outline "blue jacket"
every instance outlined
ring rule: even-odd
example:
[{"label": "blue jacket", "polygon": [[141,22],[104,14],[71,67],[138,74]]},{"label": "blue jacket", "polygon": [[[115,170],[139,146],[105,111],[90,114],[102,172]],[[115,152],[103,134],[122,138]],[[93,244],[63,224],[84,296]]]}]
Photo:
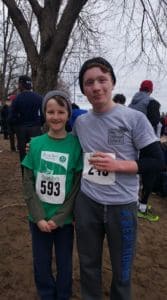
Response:
[{"label": "blue jacket", "polygon": [[32,91],[26,90],[17,95],[16,99],[14,100],[13,101],[10,109],[9,114],[8,120],[10,124],[16,125],[27,126],[40,126],[44,123],[44,118],[42,112],[42,102],[43,98],[38,94]]},{"label": "blue jacket", "polygon": [[78,117],[83,114],[87,113],[87,110],[78,108],[74,109],[72,109],[72,114],[67,124],[67,131],[72,131],[73,126],[75,121],[77,118]]}]

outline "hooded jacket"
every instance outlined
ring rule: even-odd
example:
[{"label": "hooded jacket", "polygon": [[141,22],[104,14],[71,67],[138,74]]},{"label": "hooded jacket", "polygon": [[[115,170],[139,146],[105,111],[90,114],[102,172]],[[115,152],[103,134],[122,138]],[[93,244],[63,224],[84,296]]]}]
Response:
[{"label": "hooded jacket", "polygon": [[132,101],[129,105],[129,107],[137,110],[143,112],[146,116],[147,114],[147,109],[148,105],[153,98],[150,97],[148,93],[143,91],[140,91],[136,93],[132,99]]},{"label": "hooded jacket", "polygon": [[142,112],[146,115],[153,127],[156,133],[157,129],[157,126],[160,121],[160,103],[156,100],[155,99],[150,97],[148,93],[143,91],[140,91],[136,93],[132,99],[131,103],[129,105],[130,108],[135,109]]}]

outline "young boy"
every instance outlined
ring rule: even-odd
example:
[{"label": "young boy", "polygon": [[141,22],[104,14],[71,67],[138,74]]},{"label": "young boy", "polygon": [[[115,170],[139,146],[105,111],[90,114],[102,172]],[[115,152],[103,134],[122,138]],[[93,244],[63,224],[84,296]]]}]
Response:
[{"label": "young boy", "polygon": [[[69,300],[72,293],[72,260],[73,238],[73,216],[72,212],[73,206],[73,202],[78,190],[80,179],[80,173],[82,166],[82,159],[81,148],[77,138],[66,132],[65,127],[67,122],[71,115],[71,104],[65,92],[54,90],[46,94],[43,101],[43,112],[49,129],[47,133],[32,139],[28,153],[22,163],[24,167],[24,188],[25,200],[28,206],[30,226],[32,237],[32,244],[34,273],[36,286],[41,300],[53,300],[57,299]],[[52,256],[53,244],[55,251],[57,272],[56,281],[52,273]]]}]

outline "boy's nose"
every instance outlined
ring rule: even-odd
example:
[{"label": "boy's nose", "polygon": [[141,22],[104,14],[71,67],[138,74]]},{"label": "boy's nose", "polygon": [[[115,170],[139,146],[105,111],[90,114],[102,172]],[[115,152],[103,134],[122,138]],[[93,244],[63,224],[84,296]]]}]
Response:
[{"label": "boy's nose", "polygon": [[93,89],[99,89],[100,87],[99,82],[96,80],[95,80],[93,85]]},{"label": "boy's nose", "polygon": [[54,118],[58,118],[58,113],[56,111],[54,114]]}]

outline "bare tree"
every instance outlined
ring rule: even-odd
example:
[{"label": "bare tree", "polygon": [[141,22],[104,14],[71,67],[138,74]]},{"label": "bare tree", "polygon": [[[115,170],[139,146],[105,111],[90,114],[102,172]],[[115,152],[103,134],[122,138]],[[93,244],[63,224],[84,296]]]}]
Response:
[{"label": "bare tree", "polygon": [[15,28],[8,13],[6,13],[5,5],[2,4],[1,16],[0,21],[0,50],[1,64],[0,69],[1,73],[0,80],[0,99],[4,100],[7,99],[7,95],[14,90],[16,90],[16,82],[18,79],[18,73],[22,74],[24,69],[26,69],[25,73],[28,73],[28,69],[27,57],[20,48],[20,44],[22,44]]},{"label": "bare tree", "polygon": [[0,49],[2,62],[1,63],[1,68],[0,87],[0,99],[4,100],[5,98],[6,100],[8,88],[11,82],[12,76],[12,71],[14,67],[15,63],[15,59],[10,52],[10,49],[12,44],[12,40],[14,33],[14,28],[13,24],[11,24],[9,16],[7,14],[7,18],[5,18],[4,5],[2,7],[2,15],[1,34],[1,38],[3,47]]},{"label": "bare tree", "polygon": [[[143,61],[148,65],[153,66],[153,59],[155,59],[154,67],[159,68],[163,65],[163,60],[166,54],[166,49],[167,1],[165,0],[103,0],[99,1],[91,0],[45,0],[41,1],[33,0],[20,1],[12,0],[2,0],[8,9],[9,15],[23,43],[31,69],[34,87],[38,92],[43,93],[56,86],[59,75],[69,74],[75,84],[78,63],[82,62],[83,58],[88,56],[88,52],[92,54],[93,52],[100,53],[99,45],[94,38],[98,36],[99,28],[102,24],[105,17],[105,22],[111,29],[109,40],[111,44],[110,49],[111,56],[115,57],[115,61],[120,62],[120,65],[135,64]],[[108,16],[101,13],[106,5]],[[103,44],[104,35],[99,38]],[[38,42],[34,37],[38,32]],[[27,14],[27,8],[31,12]],[[91,26],[94,22],[97,26]]]},{"label": "bare tree", "polygon": [[137,1],[133,0],[124,0],[116,1],[112,1],[112,8],[110,12],[108,23],[114,24],[114,30],[111,32],[110,37],[115,43],[115,51],[117,55],[116,59],[121,68],[128,65],[132,67],[137,65],[144,64],[150,69],[154,68],[157,72],[164,71],[164,61],[166,60],[167,38],[167,0],[141,0]]},{"label": "bare tree", "polygon": [[[105,55],[106,51],[104,45],[102,36],[105,34],[104,28],[97,25],[97,20],[102,20],[108,13],[108,8],[110,7],[109,2],[103,7],[103,1],[95,1],[89,0],[88,3],[81,12],[78,17],[75,24],[69,40],[68,45],[66,49],[61,63],[61,67],[59,71],[59,75],[67,82],[68,86],[73,86],[74,91],[78,80],[78,70],[83,62],[90,57],[94,56]],[[101,3],[101,5],[98,4]]]},{"label": "bare tree", "polygon": [[35,89],[42,93],[52,88],[56,85],[62,57],[67,46],[71,32],[80,12],[88,0],[71,0],[67,1],[57,0],[58,1],[50,0],[44,1],[42,7],[41,1],[31,0],[27,1],[31,7],[37,21],[40,35],[40,49],[38,50],[28,26],[25,16],[17,4],[15,0],[2,0],[8,8],[9,14],[21,38],[31,66],[33,82]]}]

